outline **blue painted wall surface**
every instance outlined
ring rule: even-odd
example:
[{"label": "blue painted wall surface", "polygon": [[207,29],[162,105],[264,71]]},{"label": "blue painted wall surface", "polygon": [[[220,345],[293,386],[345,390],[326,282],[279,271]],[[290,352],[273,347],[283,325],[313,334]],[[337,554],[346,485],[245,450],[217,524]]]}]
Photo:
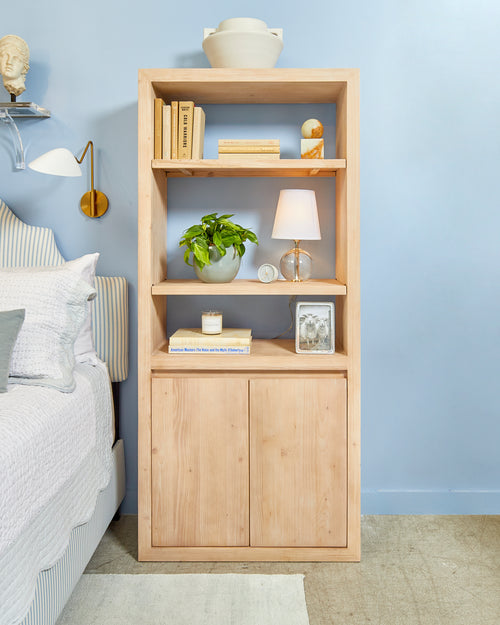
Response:
[{"label": "blue painted wall surface", "polygon": [[[499,60],[500,4],[493,1],[422,0],[410,2],[360,0],[346,3],[308,2],[268,3],[223,1],[178,3],[144,0],[140,3],[88,0],[84,3],[25,0],[22,11],[16,3],[3,3],[0,37],[11,32],[24,38],[31,48],[31,67],[23,97],[51,109],[51,119],[19,123],[28,161],[54,146],[65,145],[77,153],[91,137],[96,144],[96,185],[110,197],[110,210],[100,221],[90,221],[78,211],[79,198],[88,187],[88,168],[82,179],[57,178],[13,170],[13,150],[6,129],[0,126],[0,196],[26,222],[53,227],[63,254],[70,259],[91,251],[100,250],[99,273],[126,276],[130,285],[131,377],[121,386],[121,425],[128,465],[126,512],[136,511],[137,461],[137,347],[137,69],[143,67],[208,67],[201,47],[202,29],[232,16],[254,16],[284,30],[285,45],[278,67],[359,67],[361,71],[361,250],[362,344],[362,510],[366,513],[500,513],[500,404],[498,393],[500,330],[500,101]],[[235,209],[256,228],[264,245],[245,259],[244,272],[251,274],[266,254],[280,255],[268,238],[277,191],[291,181],[269,181],[254,196],[254,185],[242,180],[246,203],[236,182],[214,181],[206,189],[197,181],[191,186],[181,181],[171,190],[174,210],[168,229],[176,235],[205,208]],[[331,253],[323,243],[310,244],[319,267],[328,265]],[[333,183],[322,181],[317,188],[320,196],[331,193]],[[265,328],[266,316],[255,308],[255,325]],[[184,272],[174,255],[168,262]],[[325,220],[323,230],[327,242],[329,225]],[[238,310],[228,302],[229,316]],[[0,86],[0,101],[8,98]]]}]

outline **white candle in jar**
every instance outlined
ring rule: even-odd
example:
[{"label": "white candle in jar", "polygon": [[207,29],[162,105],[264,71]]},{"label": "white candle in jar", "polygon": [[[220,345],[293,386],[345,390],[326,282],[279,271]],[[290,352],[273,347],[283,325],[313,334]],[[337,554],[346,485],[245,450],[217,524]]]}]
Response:
[{"label": "white candle in jar", "polygon": [[222,331],[222,313],[214,311],[208,311],[202,313],[202,334],[220,334]]}]

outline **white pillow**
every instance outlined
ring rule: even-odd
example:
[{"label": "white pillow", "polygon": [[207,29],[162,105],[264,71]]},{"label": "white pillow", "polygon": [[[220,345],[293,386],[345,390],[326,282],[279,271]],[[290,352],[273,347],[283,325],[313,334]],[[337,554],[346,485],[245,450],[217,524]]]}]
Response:
[{"label": "white pillow", "polygon": [[[88,362],[92,364],[97,364],[98,359],[93,341],[92,324],[91,304],[87,303],[87,314],[82,327],[74,345],[74,354],[77,362]],[[66,262],[63,266],[75,272],[93,288],[95,283],[96,264],[99,258],[100,253],[91,253],[83,256],[74,260]]]},{"label": "white pillow", "polygon": [[73,351],[75,342],[87,314],[87,305],[89,300],[95,297],[96,291],[74,271],[63,265],[56,267],[6,268],[0,269],[0,310],[25,308],[26,312],[25,320],[14,346],[10,364],[10,382],[17,383],[50,386],[65,392],[73,391],[75,385],[73,374],[75,359]]}]

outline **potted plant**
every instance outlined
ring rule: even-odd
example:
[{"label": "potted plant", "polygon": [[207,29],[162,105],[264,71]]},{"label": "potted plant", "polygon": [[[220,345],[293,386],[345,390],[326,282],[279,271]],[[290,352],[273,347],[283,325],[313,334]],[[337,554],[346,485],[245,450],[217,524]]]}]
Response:
[{"label": "potted plant", "polygon": [[179,242],[179,247],[186,246],[184,261],[191,266],[190,257],[193,256],[193,267],[198,278],[205,282],[229,282],[234,279],[238,272],[241,258],[245,251],[244,241],[249,241],[258,245],[257,237],[252,231],[230,221],[233,214],[217,216],[217,212],[201,217],[201,223],[192,226],[185,231]]}]

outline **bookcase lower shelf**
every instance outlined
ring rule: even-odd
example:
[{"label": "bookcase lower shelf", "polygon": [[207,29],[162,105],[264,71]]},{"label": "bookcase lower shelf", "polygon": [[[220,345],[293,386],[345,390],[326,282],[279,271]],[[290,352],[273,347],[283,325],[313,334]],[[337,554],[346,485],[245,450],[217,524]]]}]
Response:
[{"label": "bookcase lower shelf", "polygon": [[220,354],[168,354],[168,342],[166,342],[151,355],[151,369],[157,371],[190,370],[280,370],[286,371],[290,370],[299,371],[309,370],[314,371],[347,371],[349,367],[349,360],[346,354],[342,352],[331,354],[296,354],[295,349],[295,341],[288,339],[253,339],[250,355],[240,354],[236,355]]}]

